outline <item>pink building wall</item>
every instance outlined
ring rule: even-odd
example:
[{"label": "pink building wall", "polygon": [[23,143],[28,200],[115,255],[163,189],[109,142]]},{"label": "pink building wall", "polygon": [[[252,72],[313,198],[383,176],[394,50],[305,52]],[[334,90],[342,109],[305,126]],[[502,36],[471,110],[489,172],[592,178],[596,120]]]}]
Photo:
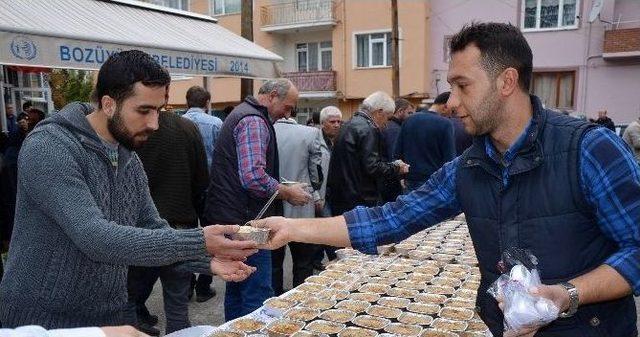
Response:
[{"label": "pink building wall", "polygon": [[[578,29],[537,32],[523,32],[533,51],[534,71],[550,71],[571,70],[576,72],[573,115],[585,115],[592,118],[600,109],[607,109],[611,118],[618,124],[625,124],[640,116],[640,60],[606,61],[602,59],[604,32],[610,25],[598,20],[592,23],[587,21],[593,0],[580,0],[578,24]],[[448,90],[449,86],[446,80],[447,65],[444,61],[444,38],[455,33],[466,23],[473,21],[487,21],[508,22],[520,26],[521,20],[522,0],[492,0],[474,1],[452,0],[432,0],[431,25],[431,48],[429,49],[432,73],[431,94]],[[640,27],[640,0],[604,0],[604,4],[600,17],[603,21],[639,21],[620,25],[620,28]]]}]

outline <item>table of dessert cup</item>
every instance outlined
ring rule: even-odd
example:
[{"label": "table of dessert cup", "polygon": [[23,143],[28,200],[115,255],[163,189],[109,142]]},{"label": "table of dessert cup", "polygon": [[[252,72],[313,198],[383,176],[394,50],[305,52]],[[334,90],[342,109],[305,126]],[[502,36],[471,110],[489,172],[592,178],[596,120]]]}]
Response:
[{"label": "table of dessert cup", "polygon": [[474,311],[476,294],[480,279],[475,254],[463,215],[418,233],[395,245],[380,247],[380,256],[365,255],[351,249],[338,250],[339,258],[337,262],[327,265],[326,270],[317,275],[307,278],[304,283],[280,296],[267,300],[262,307],[248,315],[226,323],[218,327],[202,326],[180,331],[167,336],[174,337],[311,336],[336,336],[340,337],[363,336],[421,336],[428,337],[485,336],[487,328]]}]

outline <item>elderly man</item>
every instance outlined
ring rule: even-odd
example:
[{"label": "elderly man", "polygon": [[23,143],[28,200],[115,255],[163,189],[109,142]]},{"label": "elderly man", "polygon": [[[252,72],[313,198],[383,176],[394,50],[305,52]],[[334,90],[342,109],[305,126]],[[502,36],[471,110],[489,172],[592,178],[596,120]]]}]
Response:
[{"label": "elderly man", "polygon": [[487,289],[500,275],[498,263],[503,251],[511,247],[527,248],[536,256],[543,285],[529,290],[536,296],[542,296],[552,301],[561,313],[559,318],[547,326],[533,326],[506,334],[510,336],[637,336],[636,311],[633,294],[640,295],[640,169],[626,145],[611,130],[544,109],[538,97],[529,95],[533,56],[527,41],[518,27],[500,23],[473,23],[454,35],[450,41],[451,59],[448,75],[452,90],[448,103],[461,118],[467,131],[474,135],[474,144],[461,156],[446,164],[418,189],[394,202],[375,208],[358,208],[339,217],[319,220],[272,218],[256,225],[271,227],[273,236],[269,247],[277,247],[288,241],[352,246],[364,252],[375,253],[377,245],[398,241],[464,211],[479,263],[481,278],[476,303],[480,316],[495,336],[503,336],[503,315],[498,303],[487,293]]},{"label": "elderly man", "polygon": [[[336,106],[327,106],[320,111],[320,126],[325,144],[322,148],[323,154],[323,176],[328,178],[330,160],[335,140],[336,140],[342,125],[342,113]],[[316,203],[316,215],[327,216],[331,216],[330,208],[326,202],[328,193],[327,188],[328,179],[325,178],[319,192],[320,198]]]},{"label": "elderly man", "polygon": [[[311,196],[301,184],[290,186],[279,183],[280,176],[278,151],[273,123],[279,119],[291,114],[297,103],[298,91],[288,79],[276,79],[265,82],[259,90],[257,97],[249,96],[231,112],[224,122],[215,147],[204,217],[207,224],[243,224],[255,218],[271,196],[277,192],[279,199],[284,200],[293,205],[303,205],[311,201]],[[271,255],[269,251],[261,251],[247,259],[247,264],[257,267],[257,272],[243,282],[237,283],[227,283],[225,297],[225,317],[226,321],[248,314],[261,306],[263,301],[273,296],[271,268]],[[264,215],[282,215],[282,202],[276,201]]]},{"label": "elderly man", "polygon": [[329,201],[334,214],[341,214],[359,205],[368,206],[375,206],[380,204],[383,200],[384,187],[388,180],[399,180],[401,175],[408,171],[408,165],[400,161],[393,163],[387,161],[384,154],[386,150],[381,130],[384,129],[395,109],[394,101],[388,94],[379,91],[372,94],[364,100],[359,111],[341,129],[333,149],[329,172],[328,188],[331,192]]},{"label": "elderly man", "polygon": [[[327,187],[329,167],[333,145],[339,133],[342,123],[342,113],[339,108],[332,106],[327,106],[320,111],[319,121],[324,141],[322,148],[322,171],[325,178],[319,191],[319,198],[316,202],[316,217],[329,217],[332,215],[328,201],[327,203],[329,192]],[[324,268],[322,264],[325,252],[329,260],[335,260],[337,257],[335,253],[336,248],[324,245],[318,245],[313,261],[313,268],[322,271]]]},{"label": "elderly man", "polygon": [[[277,137],[277,142],[279,157],[280,174],[282,179],[309,184],[314,191],[314,200],[320,200],[318,191],[323,183],[324,177],[322,172],[323,160],[322,148],[324,144],[321,131],[314,127],[299,125],[292,119],[283,118],[277,121],[274,126]],[[292,270],[294,287],[302,283],[305,279],[313,274],[313,258],[316,251],[316,245],[297,243],[290,243],[289,247],[293,262]],[[285,255],[285,247],[274,251],[272,256],[273,286],[275,294],[279,295],[283,293],[283,263]],[[315,208],[313,202],[298,207],[284,201],[284,216],[292,218],[307,218],[315,216]]]}]

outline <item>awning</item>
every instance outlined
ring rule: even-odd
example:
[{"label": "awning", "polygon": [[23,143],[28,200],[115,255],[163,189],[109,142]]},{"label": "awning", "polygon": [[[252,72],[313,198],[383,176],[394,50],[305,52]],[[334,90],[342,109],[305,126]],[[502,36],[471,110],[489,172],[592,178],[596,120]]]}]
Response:
[{"label": "awning", "polygon": [[215,19],[208,16],[168,9],[157,6],[130,0],[57,0],[53,1],[39,0],[0,0],[0,64],[41,67],[97,70],[112,53],[123,50],[138,49],[149,53],[174,75],[227,76],[257,78],[273,78],[278,76],[277,63],[282,61],[281,57],[241,37],[218,25]]}]

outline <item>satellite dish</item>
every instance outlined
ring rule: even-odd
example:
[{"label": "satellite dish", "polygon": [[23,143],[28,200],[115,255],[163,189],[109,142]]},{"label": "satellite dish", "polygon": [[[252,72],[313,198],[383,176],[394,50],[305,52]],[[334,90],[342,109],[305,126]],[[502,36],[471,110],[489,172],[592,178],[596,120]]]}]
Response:
[{"label": "satellite dish", "polygon": [[603,0],[594,0],[593,3],[589,16],[589,23],[591,23],[595,21],[598,17],[599,16],[603,6]]}]

